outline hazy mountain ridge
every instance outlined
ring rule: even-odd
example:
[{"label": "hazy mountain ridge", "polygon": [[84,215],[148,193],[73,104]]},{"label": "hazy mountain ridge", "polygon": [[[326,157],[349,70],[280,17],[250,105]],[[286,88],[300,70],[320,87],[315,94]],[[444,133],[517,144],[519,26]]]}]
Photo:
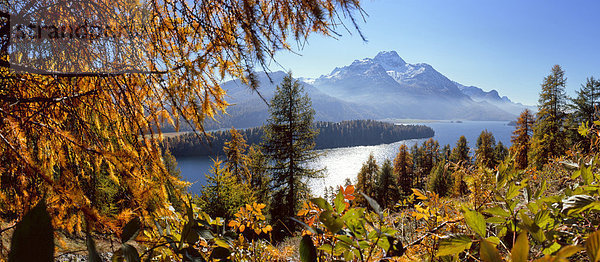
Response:
[{"label": "hazy mountain ridge", "polygon": [[[396,118],[476,120],[513,120],[526,106],[512,102],[506,97],[501,97],[496,90],[486,91],[476,87],[462,85],[449,79],[428,64],[422,63],[412,64],[406,63],[394,50],[378,53],[374,58],[366,58],[354,61],[349,65],[335,68],[328,74],[315,79],[305,78],[298,78],[303,82],[305,90],[311,98],[316,113],[315,121],[338,121],[356,119],[373,119]],[[254,92],[237,80],[233,80],[221,84],[227,92],[226,100],[232,105],[227,108],[227,114],[217,117],[217,121],[207,121],[206,126],[209,130],[227,127],[247,128],[262,125],[269,116],[267,104]],[[287,74],[281,71],[268,73],[260,72],[256,74],[261,87],[257,90],[269,102],[277,86]]]},{"label": "hazy mountain ridge", "polygon": [[512,114],[519,115],[524,109],[528,109],[534,112],[538,111],[537,110],[537,106],[532,106],[524,105],[521,103],[517,103],[512,101],[506,96],[501,97],[497,91],[493,89],[489,91],[484,91],[483,89],[473,86],[465,86],[459,83],[454,82],[462,92],[470,97],[475,101],[481,102],[483,101],[487,102]]},{"label": "hazy mountain ridge", "polygon": [[[222,87],[227,93],[225,100],[232,104],[226,109],[227,114],[223,115],[217,117],[216,121],[209,120],[205,123],[207,129],[215,129],[232,127],[241,128],[255,127],[264,124],[269,115],[267,103],[261,99],[259,95],[237,80],[233,80],[222,83]],[[310,84],[303,83],[305,92],[311,97],[313,107],[315,110],[315,121],[325,121],[336,122],[344,120],[361,119],[373,119],[378,117],[368,106],[358,106],[348,102],[326,95]],[[263,72],[257,73],[257,79],[261,85],[257,92],[269,103],[275,92],[276,86],[280,84],[287,73],[280,71],[267,74]]]},{"label": "hazy mountain ridge", "polygon": [[465,86],[459,83],[455,82],[454,82],[461,91],[465,94],[469,96],[473,99],[488,100],[500,102],[513,102],[506,96],[500,97],[499,93],[495,90],[493,89],[489,91],[484,91],[483,89],[473,86]]}]

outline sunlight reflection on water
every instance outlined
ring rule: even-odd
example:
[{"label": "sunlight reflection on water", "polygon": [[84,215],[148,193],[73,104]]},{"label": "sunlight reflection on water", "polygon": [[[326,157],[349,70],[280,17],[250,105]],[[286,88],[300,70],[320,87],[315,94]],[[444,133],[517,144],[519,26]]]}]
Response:
[{"label": "sunlight reflection on water", "polygon": [[[325,187],[331,186],[336,187],[344,184],[346,178],[350,178],[353,183],[363,163],[367,160],[368,156],[372,152],[378,164],[382,164],[385,159],[393,160],[401,144],[406,144],[409,148],[416,143],[422,144],[426,139],[412,139],[388,144],[384,144],[372,146],[361,146],[319,150],[319,152],[324,153],[311,167],[320,168],[326,167],[326,174],[324,178],[320,179],[315,179],[309,182],[313,195],[318,196],[322,195]],[[506,125],[507,121],[465,121],[462,123],[454,123],[447,121],[439,121],[441,122],[423,123],[419,123],[433,128],[435,132],[434,138],[439,142],[440,148],[447,144],[454,146],[459,137],[464,134],[467,139],[472,153],[476,144],[476,140],[480,133],[485,129],[493,133],[497,141],[501,141],[506,147],[510,146],[510,137],[514,127]],[[205,174],[207,174],[212,164],[212,162],[209,157],[193,158],[177,159],[183,178],[188,181],[198,181],[190,189],[191,193],[200,194],[201,186],[205,181]]]},{"label": "sunlight reflection on water", "polygon": [[320,153],[324,153],[313,166],[316,168],[325,168],[326,176],[322,179],[315,179],[309,182],[313,195],[321,196],[324,192],[324,187],[343,185],[346,178],[350,178],[353,183],[356,182],[356,176],[362,165],[368,158],[372,152],[378,164],[382,164],[385,159],[393,160],[397,152],[400,145],[405,144],[410,147],[416,142],[421,143],[427,139],[413,139],[387,144],[372,146],[361,146],[319,150]]},{"label": "sunlight reflection on water", "polygon": [[[370,153],[373,153],[378,165],[381,165],[385,159],[393,160],[397,152],[400,145],[405,144],[410,148],[416,143],[421,144],[428,139],[411,139],[388,144],[384,144],[372,146],[365,146],[349,147],[320,150],[318,152],[324,153],[313,166],[317,168],[326,168],[326,174],[324,178],[320,179],[315,179],[308,182],[314,196],[321,196],[324,192],[324,188],[331,186],[336,187],[344,184],[348,177],[352,183],[356,183],[356,177],[363,163],[367,160]],[[444,145],[449,144],[453,147],[460,136],[465,134],[472,154],[476,145],[476,140],[480,133],[486,129],[494,134],[496,142],[501,141],[505,146],[510,147],[510,137],[514,127],[508,126],[506,121],[465,121],[462,123],[455,123],[447,121],[439,121],[441,122],[421,123],[433,128],[435,132],[434,138],[440,143],[440,150]]]}]

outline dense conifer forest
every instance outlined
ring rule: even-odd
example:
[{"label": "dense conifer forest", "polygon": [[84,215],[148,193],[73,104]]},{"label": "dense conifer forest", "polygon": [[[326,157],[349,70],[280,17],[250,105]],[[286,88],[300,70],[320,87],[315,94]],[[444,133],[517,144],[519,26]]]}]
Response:
[{"label": "dense conifer forest", "polygon": [[[429,127],[422,125],[397,125],[390,123],[372,120],[353,120],[334,123],[330,122],[316,122],[314,125],[318,133],[315,139],[316,144],[315,149],[321,149],[341,147],[360,146],[374,145],[390,143],[408,139],[416,139],[433,137],[434,131]],[[218,131],[210,132],[208,138],[191,133],[168,137],[166,140],[165,145],[174,156],[200,156],[223,155],[223,145],[232,138],[229,131],[225,130]],[[260,144],[263,138],[264,132],[262,127],[258,127],[239,130],[249,144]]]}]

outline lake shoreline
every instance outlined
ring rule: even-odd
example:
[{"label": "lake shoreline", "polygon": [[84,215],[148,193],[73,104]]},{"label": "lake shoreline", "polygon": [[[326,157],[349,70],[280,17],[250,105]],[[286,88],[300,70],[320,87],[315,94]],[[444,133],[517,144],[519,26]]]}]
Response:
[{"label": "lake shoreline", "polygon": [[[382,163],[385,159],[393,159],[400,145],[404,144],[410,147],[417,143],[422,143],[430,138],[410,139],[397,141],[392,143],[363,146],[342,147],[316,150],[324,154],[312,166],[316,168],[327,168],[325,179],[317,179],[308,182],[314,195],[322,195],[325,186],[331,186],[342,185],[347,177],[353,182],[363,162],[365,162],[372,151],[378,163]],[[435,132],[433,138],[439,142],[440,148],[449,143],[453,148],[460,135],[466,135],[472,156],[476,143],[476,139],[483,130],[488,130],[494,134],[496,142],[501,141],[505,146],[510,147],[510,138],[515,127],[506,125],[510,121],[466,121],[459,123],[449,120],[423,124],[431,127]],[[188,181],[199,181],[189,189],[193,193],[199,193],[202,184],[212,165],[211,157],[202,157],[198,158],[192,157],[178,157],[177,160],[183,176]],[[220,160],[225,158],[219,156]]]}]

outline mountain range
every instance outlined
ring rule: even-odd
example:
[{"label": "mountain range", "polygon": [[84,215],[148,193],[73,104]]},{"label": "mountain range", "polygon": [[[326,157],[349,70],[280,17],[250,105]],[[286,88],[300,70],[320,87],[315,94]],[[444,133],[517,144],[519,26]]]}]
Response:
[{"label": "mountain range", "polygon": [[[474,86],[465,86],[449,79],[428,64],[423,63],[411,64],[407,63],[394,51],[379,52],[375,57],[356,60],[350,65],[335,68],[331,73],[315,78],[298,78],[304,85],[305,90],[311,98],[316,113],[315,121],[338,121],[356,119],[421,119],[444,120],[514,120],[524,108],[534,109],[533,107],[513,102],[506,96],[501,97],[496,90],[486,91]],[[244,128],[262,125],[269,116],[267,104],[254,92],[238,80],[230,80],[221,85],[227,92],[226,100],[232,105],[227,109],[227,114],[218,117],[216,121],[210,121],[205,124],[207,129],[214,129],[230,127]],[[271,99],[277,86],[288,73],[280,71],[268,73],[257,73],[260,86],[258,91],[267,101]]]}]

